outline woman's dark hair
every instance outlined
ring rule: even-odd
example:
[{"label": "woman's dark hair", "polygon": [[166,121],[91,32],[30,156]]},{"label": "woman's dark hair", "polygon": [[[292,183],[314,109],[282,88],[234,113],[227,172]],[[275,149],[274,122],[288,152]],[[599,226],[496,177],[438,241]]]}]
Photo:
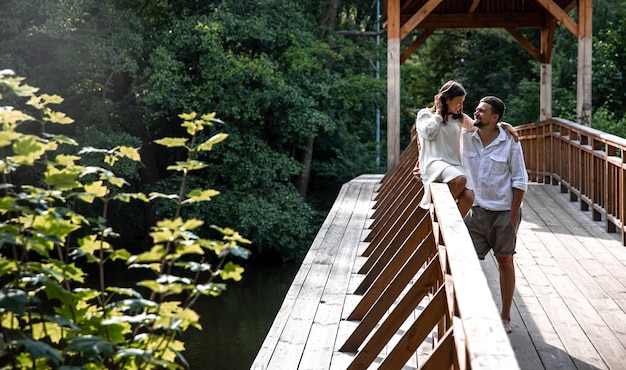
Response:
[{"label": "woman's dark hair", "polygon": [[[446,124],[447,122],[448,110],[448,106],[446,101],[454,98],[460,96],[466,96],[466,91],[462,85],[458,82],[451,80],[442,85],[439,91],[439,93],[443,109],[442,113],[443,117],[443,123]],[[462,119],[462,112],[458,114],[456,113],[451,116],[455,119]]]}]

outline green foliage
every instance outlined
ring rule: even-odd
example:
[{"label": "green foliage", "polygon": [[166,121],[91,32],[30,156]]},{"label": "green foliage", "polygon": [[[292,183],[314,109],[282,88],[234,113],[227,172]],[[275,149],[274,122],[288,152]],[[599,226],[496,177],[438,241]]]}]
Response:
[{"label": "green foliage", "polygon": [[592,121],[592,127],[598,130],[606,132],[626,139],[626,113],[624,116],[620,117],[606,106],[604,106],[593,112]]},{"label": "green foliage", "polygon": [[[243,268],[227,260],[230,256],[246,259],[249,253],[242,245],[250,242],[231,228],[211,227],[221,239],[201,238],[197,232],[204,223],[203,219],[183,216],[182,206],[207,202],[220,193],[214,190],[187,187],[189,173],[207,167],[197,157],[198,153],[210,151],[227,136],[219,132],[203,142],[198,138],[205,129],[219,122],[213,114],[199,116],[194,113],[180,115],[184,136],[161,138],[156,144],[186,151],[186,158],[171,165],[167,169],[180,173],[180,183],[176,194],[124,192],[127,182],[113,171],[123,161],[140,162],[139,150],[126,146],[118,146],[112,149],[82,148],[74,156],[57,151],[61,146],[78,145],[66,136],[46,133],[43,129],[48,124],[69,125],[73,120],[49,106],[63,102],[59,96],[37,95],[37,91],[7,70],[0,73],[0,101],[6,96],[26,101],[36,115],[28,114],[11,106],[0,107],[0,147],[3,153],[0,164],[3,179],[0,203],[0,279],[2,283],[0,290],[0,359],[2,368],[28,368],[47,369],[76,367],[94,369],[127,369],[184,368],[189,366],[183,356],[184,344],[178,337],[190,327],[201,328],[193,305],[200,296],[218,296],[225,288],[224,280],[241,280]],[[167,200],[173,204],[173,212],[156,223],[150,232],[151,248],[135,254],[114,245],[119,235],[108,223],[108,206],[120,202],[138,205],[155,199]],[[36,183],[13,183],[22,168],[37,166],[43,169]],[[124,275],[138,277],[120,286],[108,284],[110,269],[125,271]],[[79,212],[81,205],[91,205],[101,203],[102,214],[86,216]],[[21,126],[34,122],[42,127],[42,135],[22,133]],[[87,154],[100,157],[104,167],[80,164]],[[96,278],[91,277],[87,271],[96,271]]]}]

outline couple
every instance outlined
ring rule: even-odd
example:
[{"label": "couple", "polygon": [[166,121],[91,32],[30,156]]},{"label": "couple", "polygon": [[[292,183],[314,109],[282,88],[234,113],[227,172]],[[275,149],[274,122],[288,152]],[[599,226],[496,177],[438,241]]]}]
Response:
[{"label": "couple", "polygon": [[501,121],[505,111],[505,103],[494,95],[482,98],[474,113],[475,121],[462,112],[466,92],[462,85],[454,81],[447,81],[435,97],[433,107],[421,109],[417,114],[416,127],[419,139],[419,159],[413,174],[424,183],[424,194],[420,207],[429,209],[431,199],[429,184],[433,182],[447,183],[453,196],[458,202],[458,206],[471,236],[479,259],[483,260],[491,248],[496,256],[500,275],[500,287],[502,300],[501,319],[506,332],[511,334],[510,313],[515,286],[515,271],[513,259],[515,252],[516,234],[521,218],[521,206],[524,193],[527,188],[528,179],[521,146],[514,128]]}]

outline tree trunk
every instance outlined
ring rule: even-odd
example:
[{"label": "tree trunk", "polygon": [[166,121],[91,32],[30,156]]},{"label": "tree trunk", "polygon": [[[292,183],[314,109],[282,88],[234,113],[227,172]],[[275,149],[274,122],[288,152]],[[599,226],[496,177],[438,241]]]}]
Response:
[{"label": "tree trunk", "polygon": [[303,170],[299,176],[297,180],[296,186],[298,191],[303,198],[305,198],[307,193],[308,187],[308,183],[310,178],[311,166],[313,155],[313,148],[315,139],[316,138],[312,137],[308,139],[305,152],[302,154],[301,162],[304,166]]},{"label": "tree trunk", "polygon": [[[305,151],[302,156],[301,161],[303,165],[303,169],[297,180],[296,185],[298,191],[304,199],[307,193],[310,176],[315,135],[307,140],[307,143]],[[339,4],[339,0],[325,0],[320,18],[320,26],[321,32],[320,37],[323,38],[333,34],[335,29],[335,22],[337,15]],[[332,58],[329,57],[324,67],[325,69],[330,70],[332,69]],[[333,45],[330,37],[327,41],[332,49]]]}]

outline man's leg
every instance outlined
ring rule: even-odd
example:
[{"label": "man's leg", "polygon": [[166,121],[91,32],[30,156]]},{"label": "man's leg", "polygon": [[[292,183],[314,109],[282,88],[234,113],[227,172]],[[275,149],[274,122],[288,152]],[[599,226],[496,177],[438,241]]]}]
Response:
[{"label": "man's leg", "polygon": [[505,256],[497,256],[496,258],[498,263],[500,276],[500,285],[502,304],[501,317],[503,321],[510,321],[510,314],[512,303],[515,287],[515,271],[513,255],[507,255]]}]

